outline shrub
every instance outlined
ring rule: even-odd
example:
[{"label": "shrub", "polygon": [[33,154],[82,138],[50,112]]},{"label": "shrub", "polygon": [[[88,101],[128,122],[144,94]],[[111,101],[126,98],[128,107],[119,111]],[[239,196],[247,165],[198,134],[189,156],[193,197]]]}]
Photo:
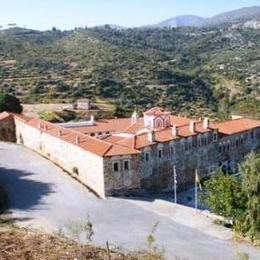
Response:
[{"label": "shrub", "polygon": [[22,113],[23,108],[22,107],[20,103],[19,98],[18,100],[15,96],[8,94],[6,94],[2,92],[0,92],[0,112],[6,111],[11,112],[18,113]]}]

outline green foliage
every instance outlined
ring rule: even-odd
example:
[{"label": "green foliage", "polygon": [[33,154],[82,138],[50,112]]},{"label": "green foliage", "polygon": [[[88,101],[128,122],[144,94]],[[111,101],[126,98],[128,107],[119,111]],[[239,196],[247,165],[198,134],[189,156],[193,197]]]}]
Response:
[{"label": "green foliage", "polygon": [[260,241],[260,154],[252,153],[245,158],[247,159],[239,165],[239,171],[241,174],[241,178],[239,179],[233,176],[223,174],[222,172],[217,173],[210,179],[204,182],[206,193],[203,198],[204,203],[214,212],[232,220],[233,227],[237,232],[250,237],[252,241]]},{"label": "green foliage", "polygon": [[2,92],[0,92],[0,112],[6,111],[11,112],[17,113],[21,113],[23,109],[20,103],[19,98],[18,100],[15,96],[8,94],[6,94]]},{"label": "green foliage", "polygon": [[240,215],[243,210],[243,203],[240,203],[241,198],[242,194],[241,186],[239,182],[235,177],[230,175],[226,175],[221,171],[212,176],[212,178],[204,182],[206,193],[204,199],[204,203],[214,212],[220,215],[225,217],[230,218],[234,221],[236,217]]},{"label": "green foliage", "polygon": [[40,118],[46,121],[52,122],[53,123],[57,123],[62,122],[62,120],[56,112],[52,111],[44,111],[40,113]]},{"label": "green foliage", "polygon": [[241,228],[253,239],[260,240],[260,154],[251,153],[243,163],[241,164],[239,169],[242,174],[242,187],[243,193],[246,198],[246,207],[245,216],[243,220],[242,226]]},{"label": "green foliage", "polygon": [[91,242],[94,234],[93,225],[88,215],[87,218],[85,220],[77,221],[70,221],[66,224],[65,228],[69,236],[75,239],[79,240],[81,234],[83,234],[87,240],[87,241]]},{"label": "green foliage", "polygon": [[235,28],[227,27],[158,29],[154,28],[118,30],[105,26],[101,28],[78,28],[74,30],[64,32],[56,30],[42,32],[18,28],[0,31],[0,53],[1,57],[0,68],[0,87],[10,93],[14,93],[24,102],[57,102],[66,101],[70,102],[80,97],[108,99],[122,108],[122,112],[117,114],[127,115],[127,111],[135,106],[146,107],[160,105],[181,113],[194,116],[201,116],[205,115],[224,118],[233,112],[254,116],[258,116],[258,106],[249,104],[255,104],[259,93],[259,59],[260,31],[246,28]]}]

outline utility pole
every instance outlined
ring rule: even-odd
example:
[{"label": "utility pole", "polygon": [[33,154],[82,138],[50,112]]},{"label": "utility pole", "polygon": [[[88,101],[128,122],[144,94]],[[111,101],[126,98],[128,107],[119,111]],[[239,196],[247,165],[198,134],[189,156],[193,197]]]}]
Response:
[{"label": "utility pole", "polygon": [[174,203],[177,204],[177,179],[176,168],[174,164],[173,168],[174,182]]}]

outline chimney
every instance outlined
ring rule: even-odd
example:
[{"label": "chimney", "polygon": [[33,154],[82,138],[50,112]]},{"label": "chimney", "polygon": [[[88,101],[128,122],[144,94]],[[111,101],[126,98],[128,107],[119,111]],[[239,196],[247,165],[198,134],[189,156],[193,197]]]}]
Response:
[{"label": "chimney", "polygon": [[172,135],[174,136],[178,136],[178,128],[175,126],[173,126],[172,129]]},{"label": "chimney", "polygon": [[149,132],[148,135],[148,141],[150,142],[154,142],[155,140],[155,134],[153,130]]},{"label": "chimney", "polygon": [[62,134],[62,132],[59,128],[58,133],[59,138]]},{"label": "chimney", "polygon": [[80,139],[78,135],[76,135],[76,144],[78,145],[80,143]]},{"label": "chimney", "polygon": [[93,114],[92,113],[90,119],[91,123],[94,123],[95,122],[95,118]]},{"label": "chimney", "polygon": [[138,114],[136,110],[135,110],[132,115],[132,118],[131,123],[133,124],[137,123],[138,119]]},{"label": "chimney", "polygon": [[191,121],[189,127],[190,132],[194,133],[195,131],[195,122],[193,121]]},{"label": "chimney", "polygon": [[203,121],[203,125],[204,129],[208,129],[209,127],[209,118],[205,117]]}]

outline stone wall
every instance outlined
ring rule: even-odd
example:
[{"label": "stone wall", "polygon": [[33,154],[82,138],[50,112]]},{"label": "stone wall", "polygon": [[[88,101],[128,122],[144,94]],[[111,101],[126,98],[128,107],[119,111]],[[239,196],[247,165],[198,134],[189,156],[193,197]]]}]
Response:
[{"label": "stone wall", "polygon": [[237,170],[238,163],[242,161],[247,154],[254,150],[255,150],[259,147],[260,143],[260,128],[258,128],[249,131],[234,135],[225,137],[221,139],[218,145],[219,157],[219,164],[223,164],[227,169],[232,170]]},{"label": "stone wall", "polygon": [[[131,194],[141,189],[140,180],[140,155],[126,155],[124,156],[118,156],[108,157],[104,159],[104,171],[105,189],[105,193],[107,196],[112,195]],[[129,162],[129,170],[124,170],[124,164],[125,160]],[[118,162],[118,171],[114,171],[113,164]]]},{"label": "stone wall", "polygon": [[[197,136],[159,144],[154,145],[148,148],[143,149],[141,157],[141,185],[142,187],[151,191],[169,191],[173,190],[174,184],[174,179],[173,168],[175,165],[177,177],[177,186],[178,190],[182,190],[194,183],[195,177],[195,169],[198,169],[198,172],[201,177],[205,177],[212,171],[218,167],[217,153],[218,149],[217,140],[213,141],[213,132],[208,133],[198,137]],[[198,138],[204,138],[208,141],[200,145],[198,143]],[[149,155],[149,159],[147,162],[147,152]],[[161,157],[160,159],[159,152],[161,149]]]},{"label": "stone wall", "polygon": [[[221,138],[221,140],[214,140],[213,136],[215,132],[211,132],[201,135],[164,143],[153,145],[142,150],[140,167],[141,181],[141,187],[151,191],[171,191],[174,187],[174,181],[173,166],[176,166],[177,182],[177,189],[180,191],[195,183],[195,169],[198,169],[198,173],[201,178],[207,177],[213,172],[223,166],[230,167],[230,170],[236,170],[239,163],[243,160],[245,155],[256,149],[260,144],[260,128],[239,134]],[[230,143],[230,149],[220,150],[220,146],[226,145]],[[198,144],[200,138],[208,141]],[[244,140],[236,145],[236,140],[240,140],[241,138]],[[146,154],[149,153],[149,161],[146,160]],[[159,156],[160,149],[162,152],[161,159]]]},{"label": "stone wall", "polygon": [[16,134],[17,142],[37,152],[46,157],[61,167],[94,191],[101,197],[105,197],[104,181],[103,172],[103,158],[87,151],[81,148],[74,144],[69,143],[57,137],[47,134],[39,129],[32,127],[18,119],[15,119],[16,130]]}]

